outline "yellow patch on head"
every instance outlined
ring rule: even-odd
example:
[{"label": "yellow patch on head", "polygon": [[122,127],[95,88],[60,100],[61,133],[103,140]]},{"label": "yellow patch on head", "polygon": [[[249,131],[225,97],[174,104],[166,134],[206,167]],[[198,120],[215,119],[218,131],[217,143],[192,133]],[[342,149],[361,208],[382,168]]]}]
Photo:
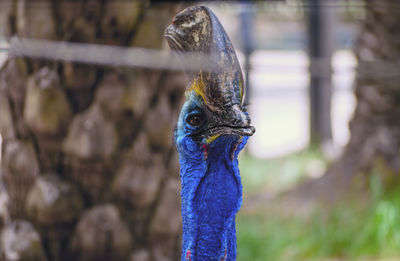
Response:
[{"label": "yellow patch on head", "polygon": [[217,134],[215,135],[214,135],[206,139],[206,143],[208,144],[212,142],[217,139],[220,135],[221,134]]},{"label": "yellow patch on head", "polygon": [[193,83],[187,91],[187,93],[194,91],[197,95],[201,96],[204,102],[206,103],[205,95],[204,91],[205,89],[205,85],[201,75],[200,73],[200,76],[194,79]]}]

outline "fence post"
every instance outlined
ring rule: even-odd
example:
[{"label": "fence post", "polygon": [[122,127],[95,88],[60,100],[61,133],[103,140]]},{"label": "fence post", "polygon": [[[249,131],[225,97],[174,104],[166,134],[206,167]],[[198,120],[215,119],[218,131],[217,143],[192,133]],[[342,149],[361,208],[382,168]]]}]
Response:
[{"label": "fence post", "polygon": [[308,0],[308,47],[310,62],[310,86],[309,90],[310,106],[310,146],[318,146],[332,141],[331,120],[331,95],[332,91],[331,76],[331,59],[333,47],[333,15],[332,8],[328,5],[332,1],[320,0]]},{"label": "fence post", "polygon": [[251,93],[250,78],[250,72],[251,68],[250,59],[251,54],[254,50],[253,27],[253,14],[252,5],[244,1],[241,5],[241,10],[239,14],[241,23],[240,29],[241,41],[241,45],[245,58],[243,71],[244,69],[245,90],[246,94],[245,99],[245,104],[249,103]]}]

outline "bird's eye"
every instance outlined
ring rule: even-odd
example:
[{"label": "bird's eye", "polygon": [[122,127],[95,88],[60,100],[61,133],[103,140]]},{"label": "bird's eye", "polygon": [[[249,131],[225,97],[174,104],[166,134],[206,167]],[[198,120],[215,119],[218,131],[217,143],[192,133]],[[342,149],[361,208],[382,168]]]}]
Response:
[{"label": "bird's eye", "polygon": [[203,122],[203,116],[200,114],[191,114],[193,115],[189,115],[186,120],[187,123],[194,127],[196,127],[200,126]]}]

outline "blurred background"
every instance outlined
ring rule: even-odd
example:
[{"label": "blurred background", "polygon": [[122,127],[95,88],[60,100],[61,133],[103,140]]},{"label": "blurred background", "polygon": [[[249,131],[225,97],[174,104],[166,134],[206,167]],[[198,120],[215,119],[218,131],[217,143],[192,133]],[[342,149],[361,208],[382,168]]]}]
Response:
[{"label": "blurred background", "polygon": [[[118,0],[93,1],[3,0],[0,4],[0,160],[1,167],[0,208],[1,219],[0,260],[131,260],[179,260],[181,236],[179,190],[179,164],[171,136],[183,101],[186,79],[171,58],[162,34],[176,13],[193,3],[176,3]],[[239,158],[244,194],[243,205],[237,216],[238,260],[400,260],[400,191],[399,186],[400,154],[400,37],[400,3],[395,0],[267,0],[250,2],[202,2],[215,12],[234,44],[246,81],[246,101],[256,132]]]}]

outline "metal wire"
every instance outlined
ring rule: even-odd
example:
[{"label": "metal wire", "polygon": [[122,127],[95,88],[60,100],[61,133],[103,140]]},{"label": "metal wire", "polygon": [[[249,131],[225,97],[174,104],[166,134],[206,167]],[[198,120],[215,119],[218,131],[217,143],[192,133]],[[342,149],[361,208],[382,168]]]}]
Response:
[{"label": "metal wire", "polygon": [[164,50],[148,49],[132,47],[126,47],[102,45],[53,41],[12,37],[9,42],[9,56],[37,58],[51,60],[58,60],[68,62],[84,63],[90,64],[116,66],[140,68],[165,69],[174,70],[182,70],[182,66],[186,70],[193,71],[197,71],[201,70],[206,71],[213,71],[218,70],[216,64],[212,62],[211,55],[201,55],[193,53],[180,53],[178,54]]},{"label": "metal wire", "polygon": [[[381,7],[389,6],[400,5],[400,3],[395,0],[389,3],[380,1],[369,2],[367,3],[361,0],[334,1],[325,0],[318,4],[321,6],[338,7],[354,7],[377,6]],[[266,1],[249,1],[250,4],[281,4],[290,7],[308,7],[312,5],[306,1],[298,0],[268,0]],[[30,8],[41,8],[45,7],[52,6],[53,2],[46,0],[36,0],[32,5],[30,2]],[[220,4],[225,4],[229,5],[233,9],[238,8],[239,4],[235,5],[235,1],[227,0],[218,0],[217,2]],[[153,1],[152,5],[155,6],[162,4],[165,5],[169,5],[174,3],[173,1],[163,0],[159,0],[157,1]],[[0,3],[0,7],[9,7],[13,5],[13,0],[2,0]],[[215,2],[211,0],[202,2],[209,5]],[[117,3],[128,2],[132,0],[118,0]],[[257,6],[260,7],[260,5]]]},{"label": "metal wire", "polygon": [[[170,51],[132,47],[124,47],[92,44],[76,43],[11,37],[9,43],[9,47],[1,47],[0,51],[6,52],[10,56],[16,56],[81,63],[98,65],[156,69],[181,70],[183,68],[188,71],[213,71],[222,70],[212,62],[211,55],[201,55],[194,53],[174,53]],[[369,62],[360,62],[357,68],[358,78],[396,78],[400,76],[400,62],[377,60]],[[327,67],[330,62],[323,60],[313,59],[306,66],[313,75],[317,75],[321,74],[321,70]],[[281,72],[290,72],[291,67],[275,65],[271,66],[264,64],[254,64],[251,66],[260,70],[278,70]],[[345,70],[350,72],[356,68],[350,67]]]}]

